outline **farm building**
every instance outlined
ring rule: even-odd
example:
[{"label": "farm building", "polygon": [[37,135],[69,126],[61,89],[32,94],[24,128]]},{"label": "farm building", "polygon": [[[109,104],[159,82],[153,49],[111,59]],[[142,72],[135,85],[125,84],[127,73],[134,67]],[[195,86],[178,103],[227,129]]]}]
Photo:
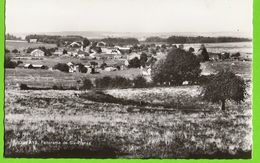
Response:
[{"label": "farm building", "polygon": [[106,43],[102,41],[98,42],[97,45],[98,47],[102,47],[106,46]]},{"label": "farm building", "polygon": [[114,48],[101,48],[102,52],[106,54],[116,54],[121,55],[121,53],[118,49]]},{"label": "farm building", "polygon": [[29,42],[32,43],[37,43],[38,40],[36,39],[29,39]]},{"label": "farm building", "polygon": [[106,67],[104,70],[109,72],[114,71],[116,71],[118,69],[114,67]]},{"label": "farm building", "polygon": [[30,69],[47,69],[48,67],[44,65],[30,64],[25,64],[24,63],[23,68]]},{"label": "farm building", "polygon": [[32,56],[39,57],[43,57],[45,53],[41,50],[40,49],[36,49],[34,50],[29,54]]},{"label": "farm building", "polygon": [[81,47],[81,43],[77,42],[73,42],[68,46],[70,47],[77,48]]}]

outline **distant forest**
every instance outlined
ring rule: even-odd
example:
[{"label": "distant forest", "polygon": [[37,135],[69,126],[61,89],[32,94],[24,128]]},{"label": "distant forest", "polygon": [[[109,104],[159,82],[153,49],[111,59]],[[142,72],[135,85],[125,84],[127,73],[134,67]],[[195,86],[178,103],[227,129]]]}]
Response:
[{"label": "distant forest", "polygon": [[[157,42],[161,42],[171,44],[176,44],[195,43],[215,43],[236,42],[243,42],[252,41],[252,40],[247,38],[229,37],[207,37],[199,36],[195,37],[185,36],[171,36],[167,38],[155,37],[149,37],[144,41],[146,42],[150,42],[152,43]],[[64,44],[65,42],[82,41],[84,40],[84,37],[75,35],[64,36],[54,35],[29,35],[24,38],[29,42],[30,39],[36,39],[40,42],[57,44],[58,45]],[[121,38],[117,37],[119,38],[108,38],[98,39],[98,41],[103,41],[107,43],[109,45],[134,45],[139,43],[138,39],[134,38]],[[21,39],[14,36],[7,34],[6,37],[8,39]]]},{"label": "distant forest", "polygon": [[[75,35],[64,36],[54,35],[29,35],[25,37],[25,41],[26,40],[29,42],[30,39],[36,39],[40,42],[48,43],[59,44],[64,44],[65,42],[82,41],[83,41],[84,37]],[[107,43],[109,45],[124,45],[133,44],[137,44],[139,43],[138,39],[134,38],[106,38],[102,39],[98,39],[94,41],[103,41]]]},{"label": "distant forest", "polygon": [[138,39],[134,38],[103,38],[105,39],[101,39],[101,41],[105,42],[109,45],[132,45],[137,44],[139,43]]},{"label": "distant forest", "polygon": [[66,36],[52,35],[27,35],[25,38],[26,41],[27,39],[28,43],[30,39],[37,39],[38,42],[50,43],[55,44],[59,44],[63,43],[67,41],[69,42],[78,41],[83,41],[84,37],[75,35]]},{"label": "distant forest", "polygon": [[22,38],[21,37],[17,37],[11,34],[7,33],[5,36],[5,39],[8,40],[22,40]]},{"label": "distant forest", "polygon": [[194,43],[217,43],[234,42],[243,42],[252,41],[252,40],[247,38],[229,37],[207,37],[199,36],[195,37],[185,36],[171,36],[167,38],[155,37],[149,37],[144,41],[149,42],[164,42],[170,44],[177,44]]}]

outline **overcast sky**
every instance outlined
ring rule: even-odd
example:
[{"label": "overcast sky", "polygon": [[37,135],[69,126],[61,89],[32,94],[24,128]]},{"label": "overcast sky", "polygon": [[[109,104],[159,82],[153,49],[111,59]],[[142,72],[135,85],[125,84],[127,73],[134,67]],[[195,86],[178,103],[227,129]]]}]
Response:
[{"label": "overcast sky", "polygon": [[252,0],[6,0],[6,32],[13,33],[23,33],[71,31],[99,31],[122,32],[218,32],[223,31],[238,32],[250,32],[252,25]]}]

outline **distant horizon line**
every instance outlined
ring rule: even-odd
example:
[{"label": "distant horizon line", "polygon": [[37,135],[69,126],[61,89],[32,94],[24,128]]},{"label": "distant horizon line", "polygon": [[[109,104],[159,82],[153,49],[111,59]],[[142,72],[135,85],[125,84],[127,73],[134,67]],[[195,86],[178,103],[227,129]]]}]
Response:
[{"label": "distant horizon line", "polygon": [[[208,37],[231,37],[244,38],[253,39],[253,35],[251,30],[251,32],[247,31],[225,31],[205,32],[128,32],[116,31],[118,32],[108,31],[91,30],[87,31],[88,30],[84,31],[61,31],[55,32],[57,31],[49,32],[9,32],[5,31],[5,34],[17,35],[20,37],[25,37],[26,35],[35,34],[58,35],[64,36],[71,35],[77,35],[94,39],[94,38],[121,37],[126,37],[128,33],[129,34],[140,34],[137,36],[127,36],[130,37],[141,38],[146,37],[144,38],[151,37],[160,37],[164,38],[165,37],[169,37],[173,35],[179,36],[183,36],[188,37],[188,36],[193,37],[199,36]],[[123,36],[111,36],[111,34],[120,34]],[[87,36],[87,34],[92,34],[97,36]]]}]

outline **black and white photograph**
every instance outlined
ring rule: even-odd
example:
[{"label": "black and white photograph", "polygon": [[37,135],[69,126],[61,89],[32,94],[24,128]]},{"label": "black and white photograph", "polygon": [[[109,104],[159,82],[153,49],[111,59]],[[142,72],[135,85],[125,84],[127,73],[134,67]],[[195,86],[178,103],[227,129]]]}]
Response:
[{"label": "black and white photograph", "polygon": [[5,77],[4,118],[4,158],[70,158],[95,159],[252,159],[253,134],[252,117],[252,94],[253,24],[253,0],[5,0],[5,46],[4,67]]}]

